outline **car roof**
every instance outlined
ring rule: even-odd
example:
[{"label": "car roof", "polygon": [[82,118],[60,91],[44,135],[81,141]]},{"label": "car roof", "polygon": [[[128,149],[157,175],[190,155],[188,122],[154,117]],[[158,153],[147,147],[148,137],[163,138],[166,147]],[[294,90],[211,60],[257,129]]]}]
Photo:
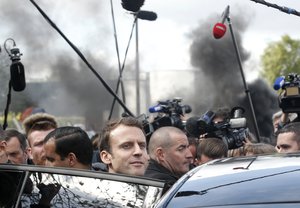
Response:
[{"label": "car roof", "polygon": [[300,154],[294,154],[283,154],[261,155],[257,156],[239,157],[234,157],[214,160],[196,168],[192,175],[190,180],[193,180],[193,178],[205,177],[209,177],[222,176],[226,174],[230,174],[247,171],[263,169],[263,170],[275,168],[280,167],[295,166],[293,165],[299,166]]},{"label": "car roof", "polygon": [[186,174],[175,183],[168,193],[164,195],[156,207],[231,207],[235,206],[240,207],[250,207],[256,205],[265,205],[261,207],[268,207],[283,206],[287,204],[291,206],[295,203],[299,206],[300,201],[298,193],[300,192],[300,153],[293,154],[280,154],[256,156],[229,158],[215,160],[203,165],[197,167]]}]

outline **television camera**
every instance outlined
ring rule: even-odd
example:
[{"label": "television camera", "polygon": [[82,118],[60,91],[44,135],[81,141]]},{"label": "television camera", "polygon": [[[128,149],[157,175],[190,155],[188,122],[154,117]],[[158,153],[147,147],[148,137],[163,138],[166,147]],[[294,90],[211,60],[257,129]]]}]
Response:
[{"label": "television camera", "polygon": [[185,123],[182,119],[184,115],[189,113],[193,110],[192,109],[189,105],[183,105],[181,104],[182,100],[181,98],[175,98],[171,100],[162,101],[158,101],[158,104],[149,108],[149,112],[152,113],[157,113],[157,114],[153,119],[153,120],[149,122],[146,118],[142,118],[141,120],[143,121],[144,129],[147,139],[149,139],[153,132],[157,129],[161,127],[168,126],[173,126],[179,128],[183,130],[185,129]]},{"label": "television camera", "polygon": [[214,120],[216,114],[212,111],[208,111],[200,117],[193,117],[189,118],[186,122],[186,129],[187,133],[191,135],[199,138],[201,134],[204,138],[216,137],[222,139],[228,147],[228,149],[234,149],[243,146],[244,141],[249,135],[249,130],[246,126],[246,118],[242,117],[243,112],[244,114],[244,109],[240,107],[234,107],[231,111],[231,118],[227,118],[222,121],[215,123]]},{"label": "television camera", "polygon": [[287,77],[283,76],[278,77],[275,81],[273,87],[276,90],[282,89],[278,97],[279,105],[279,106],[285,114],[286,113],[300,113],[300,77],[298,74],[294,73],[289,73]]}]

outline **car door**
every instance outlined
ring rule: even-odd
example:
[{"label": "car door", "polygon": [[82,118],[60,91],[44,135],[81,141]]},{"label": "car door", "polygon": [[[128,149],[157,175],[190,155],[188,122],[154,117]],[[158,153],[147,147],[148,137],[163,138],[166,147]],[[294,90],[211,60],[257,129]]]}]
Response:
[{"label": "car door", "polygon": [[0,207],[77,207],[151,207],[161,196],[164,185],[162,181],[151,180],[141,177],[136,177],[92,171],[85,171],[56,168],[51,168],[32,166],[0,165],[1,186],[0,193],[7,193],[0,198]]}]

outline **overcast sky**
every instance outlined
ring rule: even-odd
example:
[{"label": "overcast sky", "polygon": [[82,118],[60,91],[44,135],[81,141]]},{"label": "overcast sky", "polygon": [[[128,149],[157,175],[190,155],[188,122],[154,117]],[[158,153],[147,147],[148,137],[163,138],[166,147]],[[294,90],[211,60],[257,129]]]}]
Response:
[{"label": "overcast sky", "polygon": [[[143,59],[149,66],[152,62],[154,69],[176,68],[180,69],[189,68],[189,57],[188,52],[190,44],[188,34],[202,22],[207,20],[209,17],[216,18],[211,24],[211,28],[207,28],[207,33],[211,33],[213,26],[219,19],[227,5],[230,5],[231,13],[244,17],[250,22],[245,32],[243,38],[243,44],[245,49],[251,52],[250,62],[258,63],[259,58],[267,44],[271,42],[280,40],[281,36],[287,34],[294,38],[299,38],[300,30],[300,17],[284,13],[276,9],[248,0],[190,0],[186,1],[182,0],[152,0],[146,2],[143,9],[149,9],[157,12],[158,18],[156,22],[143,23],[146,21],[140,22],[141,28],[145,30],[144,35],[140,35],[141,46],[140,47],[143,54]],[[270,3],[275,3],[281,6],[284,6],[300,10],[300,2],[293,0],[271,0]],[[146,49],[149,45],[153,45],[152,50],[155,49],[156,58],[154,60],[147,55],[154,52]],[[231,18],[232,25],[234,30],[236,20]],[[147,33],[151,33],[152,38],[146,38]],[[176,55],[167,55],[171,53]],[[226,35],[230,34],[228,31]]]}]

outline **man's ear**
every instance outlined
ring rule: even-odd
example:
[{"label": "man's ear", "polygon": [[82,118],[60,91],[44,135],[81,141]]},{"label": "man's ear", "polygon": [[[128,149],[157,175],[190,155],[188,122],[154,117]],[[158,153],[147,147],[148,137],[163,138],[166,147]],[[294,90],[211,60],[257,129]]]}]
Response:
[{"label": "man's ear", "polygon": [[110,153],[105,150],[104,150],[100,152],[100,157],[103,163],[107,164],[107,165],[111,164],[111,159],[112,157]]},{"label": "man's ear", "polygon": [[0,151],[4,150],[2,151],[4,151],[7,144],[6,141],[0,141]]},{"label": "man's ear", "polygon": [[27,147],[25,151],[28,156],[28,158],[32,160],[33,156],[32,155],[32,151],[31,147],[28,147],[28,149]]},{"label": "man's ear", "polygon": [[160,147],[158,147],[155,151],[157,160],[159,161],[163,161],[164,159],[165,154],[164,153],[163,149]]},{"label": "man's ear", "polygon": [[67,157],[69,165],[69,167],[74,167],[77,163],[77,158],[75,154],[71,152],[72,153],[69,153]]}]

